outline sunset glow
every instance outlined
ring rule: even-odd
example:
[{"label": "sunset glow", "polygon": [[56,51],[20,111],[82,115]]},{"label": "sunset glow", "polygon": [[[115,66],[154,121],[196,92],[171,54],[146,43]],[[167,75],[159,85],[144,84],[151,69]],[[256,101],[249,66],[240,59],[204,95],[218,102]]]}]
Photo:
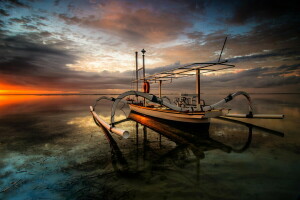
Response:
[{"label": "sunset glow", "polygon": [[[214,88],[221,87],[257,88],[255,90],[266,91],[272,87],[272,91],[282,92],[288,88],[290,92],[297,92],[300,88],[299,70],[300,66],[299,59],[300,46],[299,29],[299,13],[292,2],[281,2],[277,1],[270,6],[268,2],[264,1],[259,4],[251,1],[239,1],[232,3],[220,1],[175,1],[171,0],[161,1],[104,0],[82,1],[39,1],[23,0],[15,1],[5,0],[0,2],[0,41],[1,50],[0,71],[1,82],[6,83],[5,87],[0,88],[0,94],[73,93],[109,93],[113,91],[123,92],[130,89],[135,67],[135,51],[139,52],[139,68],[142,63],[141,49],[145,49],[146,76],[151,74],[169,69],[176,65],[197,62],[217,61],[224,39],[228,37],[221,59],[226,59],[237,67],[233,70],[225,70],[221,72],[206,74],[202,81],[208,89],[211,84]],[[194,92],[194,80],[186,79],[183,84],[179,83],[186,92]],[[164,89],[171,93],[172,87],[167,85]],[[216,77],[224,77],[217,81]]]},{"label": "sunset glow", "polygon": [[57,94],[70,93],[74,93],[75,94],[80,92],[72,91],[56,91],[50,90],[36,89],[27,87],[17,86],[6,84],[0,84],[0,95],[7,94]]}]

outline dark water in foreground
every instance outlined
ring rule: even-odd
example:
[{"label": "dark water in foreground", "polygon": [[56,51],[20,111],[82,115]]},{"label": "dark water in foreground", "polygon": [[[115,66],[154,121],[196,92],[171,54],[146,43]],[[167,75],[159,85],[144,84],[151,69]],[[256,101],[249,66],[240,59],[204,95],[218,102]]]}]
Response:
[{"label": "dark water in foreground", "polygon": [[[131,115],[138,122],[131,120],[118,124],[117,127],[130,131],[130,138],[126,140],[109,134],[96,126],[89,112],[89,105],[93,104],[97,96],[0,96],[0,199],[273,199],[300,199],[300,143],[299,126],[300,108],[299,95],[253,95],[256,111],[260,113],[282,113],[286,115],[285,120],[259,120],[258,124],[284,132],[284,137],[244,125],[217,119],[212,120],[209,130],[204,127],[187,127],[177,123],[172,125],[159,122],[141,116]],[[109,121],[110,109],[110,103],[103,103],[98,105],[96,111],[100,116]],[[242,97],[229,105],[236,108],[232,111],[242,113],[248,110]],[[208,103],[212,103],[224,96],[211,95],[206,97]],[[116,116],[117,121],[125,118],[121,111]]]}]

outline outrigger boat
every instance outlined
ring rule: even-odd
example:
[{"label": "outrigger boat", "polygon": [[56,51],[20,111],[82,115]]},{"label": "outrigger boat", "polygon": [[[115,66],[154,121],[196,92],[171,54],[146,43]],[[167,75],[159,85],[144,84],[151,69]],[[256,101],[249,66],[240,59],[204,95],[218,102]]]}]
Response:
[{"label": "outrigger boat", "polygon": [[[128,132],[115,127],[115,122],[114,118],[117,107],[120,102],[128,104],[132,112],[157,118],[170,121],[186,123],[196,123],[205,124],[210,123],[210,119],[213,118],[223,116],[227,117],[250,118],[258,118],[281,119],[285,116],[281,114],[254,114],[253,109],[252,102],[249,94],[243,91],[240,91],[230,94],[223,99],[211,105],[206,105],[204,100],[200,98],[200,74],[219,71],[235,67],[235,65],[228,63],[228,60],[221,60],[221,58],[227,38],[226,37],[222,49],[217,61],[213,62],[200,62],[181,65],[173,69],[146,76],[145,69],[145,55],[146,51],[143,48],[142,53],[143,66],[139,69],[138,64],[138,52],[135,52],[136,64],[136,79],[132,82],[136,83],[136,90],[132,90],[121,94],[116,98],[103,96],[97,99],[94,106],[90,106],[90,110],[96,120],[100,123],[107,129],[126,138],[130,135]],[[162,96],[161,87],[163,82],[168,81],[172,82],[175,79],[181,78],[195,76],[196,78],[196,95],[181,95],[181,97],[175,99],[173,104],[168,97]],[[249,108],[249,113],[245,114],[232,114],[228,112],[231,110],[220,107],[240,95],[242,95],[247,99]],[[95,113],[96,103],[104,99],[113,101],[111,116],[111,123],[109,124],[104,121]],[[158,83],[159,89],[158,96],[150,93],[150,84],[154,83]],[[143,82],[143,91],[139,91],[139,83]],[[143,73],[143,77],[139,78],[139,72],[141,69]],[[129,97],[133,95],[133,99]]]}]

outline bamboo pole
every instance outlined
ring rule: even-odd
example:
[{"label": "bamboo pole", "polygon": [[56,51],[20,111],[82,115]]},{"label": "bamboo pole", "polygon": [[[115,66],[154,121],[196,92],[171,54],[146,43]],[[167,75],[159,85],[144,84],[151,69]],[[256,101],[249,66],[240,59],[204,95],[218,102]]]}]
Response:
[{"label": "bamboo pole", "polygon": [[243,118],[257,118],[272,119],[283,119],[284,117],[284,115],[282,114],[253,114],[253,116],[249,117],[248,116],[248,114],[227,114],[224,116],[229,117]]},{"label": "bamboo pole", "polygon": [[136,91],[138,91],[138,52],[135,52],[136,64]]},{"label": "bamboo pole", "polygon": [[196,97],[197,99],[197,103],[196,101],[197,105],[197,108],[200,107],[200,69],[197,69],[196,72],[196,91],[197,97]]},{"label": "bamboo pole", "polygon": [[159,98],[163,97],[162,96],[161,88],[162,84],[162,80],[159,80]]},{"label": "bamboo pole", "polygon": [[90,110],[95,119],[104,127],[108,130],[120,136],[121,136],[126,139],[129,137],[129,132],[115,127],[112,127],[112,126],[108,124],[97,115],[94,111],[92,106],[90,106]]}]

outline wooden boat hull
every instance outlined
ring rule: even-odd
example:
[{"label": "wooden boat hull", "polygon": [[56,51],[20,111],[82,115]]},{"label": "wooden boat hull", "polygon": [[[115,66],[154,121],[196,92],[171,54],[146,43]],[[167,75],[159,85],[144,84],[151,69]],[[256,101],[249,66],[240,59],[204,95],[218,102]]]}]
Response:
[{"label": "wooden boat hull", "polygon": [[226,114],[229,110],[216,110],[203,112],[198,112],[188,113],[175,111],[171,110],[156,108],[145,107],[132,104],[129,104],[131,111],[132,111],[145,115],[162,119],[166,120],[183,122],[190,123],[210,123],[210,118],[224,115],[224,111],[225,111]]}]

